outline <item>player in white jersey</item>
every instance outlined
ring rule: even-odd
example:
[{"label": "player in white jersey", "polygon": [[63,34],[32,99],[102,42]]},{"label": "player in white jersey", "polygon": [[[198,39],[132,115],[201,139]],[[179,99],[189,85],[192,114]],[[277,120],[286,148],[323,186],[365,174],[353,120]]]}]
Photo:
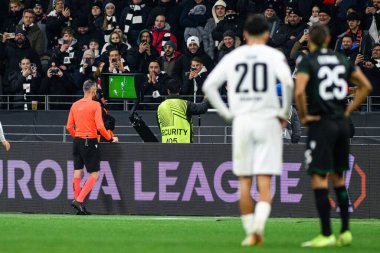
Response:
[{"label": "player in white jersey", "polygon": [[0,121],[0,140],[6,149],[6,151],[9,151],[10,150],[10,146],[9,142],[5,139],[2,126]]},{"label": "player in white jersey", "polygon": [[[244,34],[247,44],[236,49],[224,57],[209,75],[203,87],[204,92],[213,106],[217,109],[219,114],[227,121],[233,120],[233,173],[239,177],[240,185],[240,208],[243,224],[247,237],[242,241],[243,246],[260,245],[263,241],[264,228],[271,209],[271,201],[270,184],[272,176],[281,174],[282,166],[282,132],[281,128],[286,126],[288,114],[292,100],[293,83],[290,70],[282,53],[265,45],[269,38],[269,31],[267,22],[259,15],[248,16],[244,29]],[[259,200],[254,211],[253,201],[250,192],[252,185],[253,175],[255,175],[259,192]],[[229,109],[223,102],[217,90],[227,81]],[[276,87],[277,79],[282,83],[282,107],[277,96]]]}]

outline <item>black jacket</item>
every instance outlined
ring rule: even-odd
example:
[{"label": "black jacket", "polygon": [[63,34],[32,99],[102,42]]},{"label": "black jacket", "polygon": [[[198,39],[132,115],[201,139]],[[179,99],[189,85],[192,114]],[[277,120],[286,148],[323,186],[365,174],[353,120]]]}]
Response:
[{"label": "black jacket", "polygon": [[176,65],[174,67],[173,71],[173,75],[172,77],[180,81],[183,85],[187,78],[186,74],[184,73],[189,72],[191,65],[191,61],[194,57],[198,57],[202,60],[204,65],[207,69],[208,72],[212,72],[211,71],[214,67],[214,63],[212,59],[210,57],[204,50],[202,44],[201,46],[195,54],[192,54],[187,48],[183,55],[177,59]]},{"label": "black jacket", "polygon": [[[19,104],[19,102],[29,102],[33,100],[38,100],[37,96],[36,98],[31,97],[32,95],[36,95],[40,94],[40,86],[41,80],[39,76],[35,77],[29,76],[30,77],[25,77],[23,76],[21,71],[19,70],[9,74],[8,77],[10,85],[10,94],[15,95],[17,95],[17,97],[13,97],[13,102],[16,102],[13,107],[15,109],[22,109],[24,108],[24,104]],[[31,109],[31,105],[29,104],[27,105],[28,109]],[[23,89],[26,88],[27,87],[23,85],[29,85],[29,89]],[[22,96],[25,95],[27,96]]]},{"label": "black jacket", "polygon": [[[155,103],[153,104],[149,104],[143,105],[144,109],[153,110],[157,109],[159,102],[160,104],[163,100],[162,96],[166,96],[168,95],[167,90],[167,83],[170,79],[170,77],[165,73],[161,72],[157,77],[157,82],[154,84],[148,83],[148,80],[144,83],[143,88],[143,95],[144,93],[143,103]],[[158,91],[160,95],[161,96],[157,98],[152,97],[154,91]]]}]

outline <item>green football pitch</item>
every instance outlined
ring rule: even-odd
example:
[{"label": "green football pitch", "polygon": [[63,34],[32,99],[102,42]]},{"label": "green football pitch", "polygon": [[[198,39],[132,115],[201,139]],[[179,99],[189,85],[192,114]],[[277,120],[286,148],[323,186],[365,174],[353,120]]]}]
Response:
[{"label": "green football pitch", "polygon": [[[178,217],[156,216],[80,216],[58,215],[24,214],[0,214],[0,253],[7,253],[45,253],[72,252],[95,253],[99,252],[104,253],[110,252],[151,253],[159,252],[166,253],[184,253],[215,252],[219,253],[230,252],[282,252],[361,252],[365,253],[374,252],[380,252],[380,220],[352,220],[351,227],[354,237],[353,245],[347,248],[305,249],[299,247],[300,243],[313,237],[319,232],[319,225],[316,219],[270,218],[266,231],[265,244],[259,247],[241,248],[240,243],[244,236],[239,218],[213,217]],[[333,220],[333,227],[335,232],[339,232],[339,220]]]}]

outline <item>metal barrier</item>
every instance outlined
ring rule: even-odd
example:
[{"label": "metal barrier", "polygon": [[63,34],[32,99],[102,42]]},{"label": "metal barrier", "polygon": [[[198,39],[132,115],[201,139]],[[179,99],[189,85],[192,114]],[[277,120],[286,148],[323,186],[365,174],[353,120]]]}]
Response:
[{"label": "metal barrier", "polygon": [[[58,108],[51,109],[55,106],[62,106],[58,110],[66,110],[70,108],[71,104],[82,97],[81,95],[63,95],[65,96],[57,95],[0,95],[0,107],[6,106],[6,110],[12,110],[13,105],[21,105],[26,104],[31,105],[32,101],[38,101],[39,106],[38,110],[56,110]],[[370,96],[372,97],[367,97],[366,102],[362,104],[361,111],[365,112],[380,111],[380,96]],[[108,105],[114,110],[118,110],[129,111],[132,106],[134,102],[125,100],[109,100]],[[188,98],[195,102],[198,97],[200,101],[204,96],[196,96],[196,98],[193,96],[180,96],[183,98]],[[143,106],[158,106],[159,103],[151,103],[141,102],[140,105]],[[27,99],[24,101],[19,101],[15,102],[14,99],[19,98],[24,99],[24,97]],[[347,97],[348,104],[352,98],[352,97]],[[144,96],[147,98],[152,98],[152,96]],[[166,98],[168,96],[161,96],[162,98]],[[226,100],[226,96],[222,97]]]},{"label": "metal barrier", "polygon": [[[29,142],[24,140],[18,141],[17,140],[13,141],[13,137],[20,136],[57,137],[55,141],[40,140],[40,142],[50,142],[69,143],[73,141],[70,135],[66,130],[65,125],[3,125],[7,136],[12,142]],[[232,126],[194,126],[194,139],[196,143],[204,143],[208,144],[212,143],[219,144],[228,144],[232,143]],[[118,125],[115,133],[119,138],[121,143],[134,143],[142,141],[139,136],[135,131],[132,126]],[[364,141],[367,140],[376,139],[380,143],[380,127],[356,127],[357,131],[375,130],[375,134],[364,135],[362,134],[356,135],[351,141],[351,143],[360,144],[369,144]],[[36,129],[40,128],[44,129],[48,129],[54,133],[34,133],[23,131],[23,129],[28,129],[32,128]],[[157,125],[151,125],[149,126],[157,138],[160,139],[159,129]],[[302,134],[300,143],[305,143],[307,136]],[[306,132],[304,127],[302,127],[302,133]],[[38,142],[37,140],[32,142]]]}]

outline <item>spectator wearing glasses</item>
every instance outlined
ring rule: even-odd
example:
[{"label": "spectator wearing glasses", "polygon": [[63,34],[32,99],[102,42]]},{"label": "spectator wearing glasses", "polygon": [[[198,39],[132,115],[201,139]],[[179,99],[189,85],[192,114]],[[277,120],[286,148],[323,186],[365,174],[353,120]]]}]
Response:
[{"label": "spectator wearing glasses", "polygon": [[[355,63],[356,64],[361,68],[363,72],[370,81],[372,85],[373,89],[370,95],[371,96],[380,96],[380,44],[378,43],[373,46],[372,51],[372,55],[370,59],[365,59],[363,55],[359,54],[357,56]],[[380,108],[371,108],[379,112]],[[377,98],[377,103],[379,103],[380,102]]]}]

